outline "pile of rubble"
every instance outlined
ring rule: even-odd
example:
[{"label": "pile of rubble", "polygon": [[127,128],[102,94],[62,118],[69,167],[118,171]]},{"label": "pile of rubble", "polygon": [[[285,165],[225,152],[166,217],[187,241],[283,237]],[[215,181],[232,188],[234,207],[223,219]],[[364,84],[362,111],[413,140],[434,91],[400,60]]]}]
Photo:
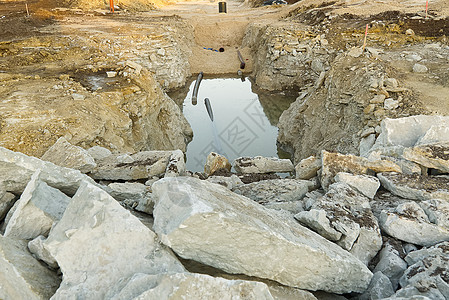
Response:
[{"label": "pile of rubble", "polygon": [[[335,299],[401,299],[419,296],[423,299],[444,299],[448,298],[449,195],[449,117],[414,116],[405,118],[384,120],[376,142],[364,157],[322,151],[321,156],[304,159],[295,168],[289,160],[260,157],[236,159],[233,166],[236,173],[230,173],[231,166],[223,156],[213,153],[209,156],[203,173],[193,174],[185,169],[183,151],[146,151],[133,154],[115,153],[98,146],[86,150],[72,145],[62,137],[39,159],[0,147],[1,217],[0,255],[1,299],[60,299],[68,297],[114,299],[170,299],[187,298],[286,299],[287,295],[300,299],[320,299],[325,292]],[[189,260],[215,268],[215,272],[197,273],[190,270]],[[270,179],[275,172],[295,173],[294,177]],[[259,179],[244,183],[249,175]]]}]

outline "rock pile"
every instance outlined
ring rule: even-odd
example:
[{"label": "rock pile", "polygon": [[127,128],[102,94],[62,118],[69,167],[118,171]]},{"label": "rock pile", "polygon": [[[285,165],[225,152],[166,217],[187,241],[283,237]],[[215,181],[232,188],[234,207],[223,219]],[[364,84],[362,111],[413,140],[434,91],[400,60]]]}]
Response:
[{"label": "rock pile", "polygon": [[[321,156],[304,159],[296,167],[296,177],[265,179],[277,172],[291,172],[295,169],[289,161],[260,157],[236,159],[233,166],[237,173],[230,173],[227,159],[211,153],[206,169],[210,173],[194,174],[186,170],[182,151],[146,151],[133,154],[115,153],[97,146],[86,150],[59,139],[40,160],[0,147],[0,214],[1,218],[0,255],[1,299],[61,299],[72,298],[125,299],[291,299],[321,299],[323,292],[334,299],[411,299],[447,299],[449,295],[449,253],[449,191],[447,134],[449,123],[444,117],[415,116],[399,119],[387,119],[382,123],[380,135],[364,157],[322,151]],[[254,182],[245,184],[247,176],[253,176]],[[402,128],[415,128],[407,132]]]}]

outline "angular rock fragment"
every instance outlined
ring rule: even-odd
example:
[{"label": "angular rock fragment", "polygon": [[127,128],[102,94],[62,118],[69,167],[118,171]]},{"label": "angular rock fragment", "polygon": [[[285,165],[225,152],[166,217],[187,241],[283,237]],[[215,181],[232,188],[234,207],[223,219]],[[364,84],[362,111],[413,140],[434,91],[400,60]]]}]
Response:
[{"label": "angular rock fragment", "polygon": [[56,274],[45,267],[41,264],[31,255],[27,249],[27,242],[6,237],[0,236],[0,299],[28,299],[32,300],[36,299],[48,299],[54,294],[60,283],[60,280]]},{"label": "angular rock fragment", "polygon": [[426,167],[439,170],[448,174],[449,170],[449,142],[443,144],[438,144],[422,145],[404,149],[403,156],[405,159],[409,160]]},{"label": "angular rock fragment", "polygon": [[16,197],[14,194],[0,190],[0,222],[4,219],[6,215],[13,205],[15,201]]},{"label": "angular rock fragment", "polygon": [[87,173],[91,171],[96,165],[94,158],[84,149],[80,147],[73,145],[67,141],[64,137],[60,137],[43,155],[41,158],[43,160],[48,161],[60,166],[74,169],[79,170],[83,173]]},{"label": "angular rock fragment", "polygon": [[240,178],[236,175],[233,175],[229,177],[221,176],[209,176],[206,180],[209,182],[219,184],[226,187],[231,190],[240,186],[244,184]]},{"label": "angular rock fragment", "polygon": [[377,191],[380,186],[379,180],[375,177],[367,175],[354,175],[349,173],[341,172],[336,175],[335,180],[337,182],[342,182],[348,184],[352,188],[367,197],[373,199]]},{"label": "angular rock fragment", "polygon": [[288,218],[280,220],[280,216],[272,211],[266,209],[247,198],[233,193],[218,185],[188,177],[161,179],[152,185],[156,203],[153,213],[155,218],[154,228],[163,242],[183,258],[192,259],[230,273],[240,273],[274,280],[286,285],[312,290],[322,290],[340,293],[351,291],[362,291],[368,286],[372,273],[357,259],[344,250]]},{"label": "angular rock fragment", "polygon": [[46,183],[39,180],[40,174],[38,170],[32,177],[29,183],[22,194],[10,218],[9,218],[5,229],[4,236],[13,237],[23,239],[33,239],[40,235],[47,235],[52,226],[55,222],[59,221],[71,199],[63,193],[57,189],[50,187]]},{"label": "angular rock fragment", "polygon": [[322,165],[321,172],[321,185],[326,190],[333,181],[335,176],[340,172],[345,172],[357,175],[382,172],[402,172],[399,166],[392,162],[387,160],[380,160],[372,161],[365,158],[352,155],[346,155],[328,152],[323,150],[321,156]]},{"label": "angular rock fragment", "polygon": [[272,202],[282,202],[297,201],[301,200],[313,185],[310,181],[291,179],[274,179],[272,180],[266,180],[237,186],[232,191],[236,193],[247,197],[261,204],[264,204]]},{"label": "angular rock fragment", "polygon": [[395,290],[393,288],[392,284],[387,276],[385,276],[382,272],[378,271],[379,272],[375,272],[369,286],[368,285],[367,291],[357,298],[359,300],[371,300],[384,299],[389,297],[394,294]]},{"label": "angular rock fragment", "polygon": [[35,257],[44,262],[51,268],[54,269],[58,269],[59,267],[57,263],[47,250],[44,247],[44,243],[46,239],[44,236],[39,236],[29,242],[28,243],[28,248],[29,250]]},{"label": "angular rock fragment", "polygon": [[267,157],[257,156],[253,158],[247,157],[243,157],[239,158],[234,161],[234,167],[236,172],[245,174],[252,173],[266,173],[289,172],[293,172],[294,168],[292,162],[288,159],[271,158]]},{"label": "angular rock fragment", "polygon": [[113,180],[135,180],[148,178],[165,173],[168,163],[173,151],[142,151],[144,152],[139,152],[132,155],[116,154],[111,155],[103,159],[97,161],[97,166],[90,174],[94,179]]},{"label": "angular rock fragment", "polygon": [[318,171],[321,167],[321,160],[315,157],[315,156],[311,156],[302,160],[296,165],[295,169],[296,175],[296,179],[308,180],[316,176]]},{"label": "angular rock fragment", "polygon": [[81,182],[86,181],[95,184],[95,183],[91,178],[77,170],[61,167],[49,162],[44,161],[18,152],[14,152],[0,146],[0,181],[3,182],[5,190],[17,194],[21,194],[30,180],[31,176],[38,170],[41,170],[40,176],[41,180],[47,183],[48,185],[58,189],[70,196],[74,194],[78,188]]},{"label": "angular rock fragment", "polygon": [[173,151],[168,161],[165,173],[165,177],[175,177],[184,175],[186,171],[186,166],[184,156],[184,154],[180,149]]},{"label": "angular rock fragment", "polygon": [[107,157],[111,155],[112,153],[109,149],[99,146],[95,146],[88,149],[87,148],[87,152],[96,162],[96,160],[100,160]]},{"label": "angular rock fragment", "polygon": [[449,178],[442,176],[425,176],[417,174],[402,174],[391,172],[393,173],[379,173],[377,176],[381,182],[382,186],[393,194],[406,199],[424,201],[422,200],[438,199],[449,200]]},{"label": "angular rock fragment", "polygon": [[212,277],[208,275],[188,273],[160,274],[144,274],[140,273],[134,275],[126,284],[123,289],[110,298],[111,300],[128,299],[156,299],[160,300],[191,299],[206,299],[211,300],[234,299],[263,300],[274,300],[266,284],[254,281],[234,280],[229,280],[218,277]]},{"label": "angular rock fragment", "polygon": [[388,277],[391,283],[394,290],[396,290],[399,284],[399,280],[407,268],[407,264],[401,257],[401,253],[390,244],[386,243],[382,250],[380,251],[379,256],[379,261],[376,266],[373,272],[381,272]]},{"label": "angular rock fragment", "polygon": [[55,295],[55,299],[70,297],[99,299],[103,299],[108,291],[113,287],[119,288],[125,285],[123,281],[137,273],[143,273],[154,274],[170,272],[184,272],[184,268],[172,254],[159,244],[154,233],[133,216],[104,191],[97,187],[88,183],[83,183],[73,198],[60,221],[52,229],[47,240],[43,244],[45,249],[57,262],[63,274],[63,281]]},{"label": "angular rock fragment", "polygon": [[445,122],[444,121],[442,125],[438,124],[433,125],[428,129],[424,135],[420,137],[415,146],[422,145],[432,144],[447,143],[449,142],[449,124]]},{"label": "angular rock fragment", "polygon": [[342,233],[336,230],[331,226],[329,221],[324,210],[311,209],[310,211],[303,211],[295,215],[295,219],[296,219],[301,223],[307,227],[310,228],[325,238],[332,241],[337,241],[341,239]]},{"label": "angular rock fragment", "polygon": [[213,152],[211,152],[207,157],[206,163],[204,167],[204,172],[209,176],[213,175],[216,172],[221,170],[226,172],[230,172],[231,168],[232,167],[227,158],[217,153]]},{"label": "angular rock fragment", "polygon": [[117,200],[123,203],[124,206],[143,212],[150,214],[152,213],[153,207],[154,205],[151,194],[151,188],[143,184],[134,182],[128,182],[124,183],[112,183],[108,185],[108,193]]}]

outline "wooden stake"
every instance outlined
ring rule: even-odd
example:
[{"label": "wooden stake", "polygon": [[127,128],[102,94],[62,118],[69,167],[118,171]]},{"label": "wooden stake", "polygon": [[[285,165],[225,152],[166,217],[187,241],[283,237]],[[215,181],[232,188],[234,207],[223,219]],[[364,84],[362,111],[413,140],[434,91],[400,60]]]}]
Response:
[{"label": "wooden stake", "polygon": [[366,28],[365,32],[364,41],[363,45],[362,52],[365,50],[367,38],[368,30],[368,24],[366,24]]},{"label": "wooden stake", "polygon": [[29,11],[27,3],[25,3],[26,7],[27,17],[30,17]]},{"label": "wooden stake", "polygon": [[428,16],[428,0],[426,0],[426,4],[425,15],[426,13],[425,17],[427,20]]}]

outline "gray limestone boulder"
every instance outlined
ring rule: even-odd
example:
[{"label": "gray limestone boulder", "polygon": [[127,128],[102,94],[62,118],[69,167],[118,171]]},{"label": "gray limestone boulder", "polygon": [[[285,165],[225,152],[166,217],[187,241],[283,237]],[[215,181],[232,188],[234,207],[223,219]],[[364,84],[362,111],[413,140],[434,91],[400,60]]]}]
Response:
[{"label": "gray limestone boulder", "polygon": [[54,223],[60,220],[65,210],[71,199],[59,190],[49,186],[44,182],[40,180],[40,171],[37,171],[32,177],[29,183],[22,194],[10,216],[6,225],[4,236],[13,237],[23,239],[33,239],[40,235],[47,235]]},{"label": "gray limestone boulder", "polygon": [[292,172],[294,171],[294,167],[292,163],[289,159],[282,159],[271,157],[267,157],[257,156],[253,158],[247,157],[240,157],[235,160],[233,165],[237,173],[249,174],[250,173],[263,173]]},{"label": "gray limestone boulder", "polygon": [[103,159],[111,155],[112,153],[109,149],[99,146],[95,146],[86,150],[87,152],[95,161]]},{"label": "gray limestone boulder", "polygon": [[231,190],[235,189],[244,184],[240,178],[236,175],[231,175],[230,177],[220,176],[216,176],[212,175],[214,176],[209,176],[206,180],[209,182],[219,184],[226,187]]},{"label": "gray limestone boulder", "polygon": [[442,176],[427,176],[415,174],[402,174],[393,172],[391,173],[379,173],[377,175],[383,187],[388,190],[393,194],[406,199],[422,201],[425,200],[436,199],[449,200],[449,178]]},{"label": "gray limestone boulder", "polygon": [[[332,228],[341,233],[341,237],[337,242],[341,247],[349,251],[360,260],[366,264],[374,257],[381,248],[382,242],[378,222],[371,210],[368,198],[357,192],[346,184],[341,182],[332,184],[329,188],[328,192],[322,197],[315,199],[311,205],[311,209],[320,210],[324,210]],[[328,228],[326,235],[332,232]],[[318,227],[310,227],[312,230]]]},{"label": "gray limestone boulder", "polygon": [[50,162],[47,162],[18,152],[14,152],[0,146],[0,181],[3,182],[4,189],[15,194],[21,194],[30,180],[31,177],[37,170],[41,170],[40,178],[49,185],[62,191],[70,196],[74,194],[78,188],[81,182],[86,181],[95,184],[95,182],[89,177],[81,173],[80,171],[58,166]]},{"label": "gray limestone boulder", "polygon": [[424,135],[420,137],[415,146],[422,145],[441,143],[445,143],[449,142],[449,123],[443,122],[443,124],[437,124],[433,125],[428,129]]},{"label": "gray limestone boulder", "polygon": [[381,159],[373,161],[363,157],[328,152],[323,150],[321,154],[321,160],[322,164],[320,180],[321,180],[321,186],[326,190],[334,181],[336,175],[341,172],[347,172],[355,175],[370,174],[374,174],[380,172],[401,172],[401,168],[396,164],[388,160],[383,160]]},{"label": "gray limestone boulder", "polygon": [[58,264],[63,274],[63,280],[53,299],[80,298],[103,299],[112,287],[119,288],[125,285],[124,281],[136,273],[156,274],[170,272],[184,272],[184,268],[172,253],[159,244],[156,235],[128,211],[119,205],[117,201],[104,191],[97,187],[88,183],[83,183],[68,206],[62,218],[52,229],[47,239],[43,244],[44,248]]},{"label": "gray limestone boulder", "polygon": [[352,188],[367,197],[373,199],[376,193],[380,186],[380,181],[375,177],[367,175],[354,175],[349,173],[341,172],[335,176],[335,182],[342,182],[348,184]]},{"label": "gray limestone boulder", "polygon": [[265,204],[273,202],[288,202],[301,200],[313,185],[310,181],[291,179],[274,179],[270,180],[265,180],[237,186],[231,190],[236,193],[247,197],[261,204]]},{"label": "gray limestone boulder", "polygon": [[136,182],[128,182],[122,183],[116,182],[108,185],[107,192],[115,199],[119,201],[126,207],[150,214],[151,214],[153,209],[154,203],[152,199],[151,191],[150,187],[144,184]]},{"label": "gray limestone boulder", "polygon": [[135,275],[127,281],[125,286],[117,293],[108,299],[114,300],[129,299],[150,299],[165,300],[188,299],[206,299],[211,300],[234,299],[263,300],[274,300],[266,284],[257,281],[231,280],[202,274],[184,273],[156,274],[144,274],[140,273]]},{"label": "gray limestone boulder", "polygon": [[323,290],[338,293],[353,291],[362,292],[368,285],[372,275],[363,263],[341,248],[295,222],[261,206],[247,198],[233,193],[221,186],[189,177],[161,179],[152,185],[156,203],[154,211],[154,228],[164,244],[172,248],[179,256],[206,264],[230,273],[236,273],[274,280],[285,285],[311,290]]},{"label": "gray limestone boulder", "polygon": [[325,210],[312,209],[308,211],[303,211],[295,215],[295,219],[297,219],[300,223],[316,232],[325,238],[331,241],[338,241],[342,237],[342,233],[338,231],[330,225],[330,222],[326,214]]},{"label": "gray limestone boulder", "polygon": [[50,268],[55,270],[59,268],[58,264],[50,254],[44,247],[44,243],[46,239],[47,238],[41,235],[32,240],[28,242],[28,249],[33,255],[35,257],[48,265]]},{"label": "gray limestone boulder", "polygon": [[389,278],[381,272],[379,271],[375,272],[369,286],[368,285],[367,291],[360,296],[355,298],[358,300],[373,300],[384,299],[392,296],[395,292]]},{"label": "gray limestone boulder", "polygon": [[90,174],[94,179],[105,180],[134,180],[152,178],[150,177],[165,174],[169,160],[172,155],[173,151],[143,151],[131,155],[127,154],[114,154],[97,161],[97,166]]},{"label": "gray limestone boulder", "polygon": [[394,290],[396,290],[399,284],[399,280],[408,266],[406,262],[401,257],[401,253],[391,245],[387,242],[382,249],[379,254],[379,261],[373,271],[375,273],[380,272],[389,278],[390,281]]},{"label": "gray limestone boulder", "polygon": [[48,161],[60,166],[74,169],[79,170],[83,173],[87,173],[93,170],[96,165],[94,158],[84,149],[80,147],[73,145],[67,141],[64,137],[60,137],[43,155],[41,158],[43,160]]},{"label": "gray limestone boulder", "polygon": [[393,119],[386,118],[381,123],[381,132],[377,139],[373,149],[394,146],[412,147],[416,145],[420,139],[426,135],[429,130],[433,130],[432,127],[436,125],[440,126],[449,127],[449,116],[414,115],[416,116]]},{"label": "gray limestone boulder", "polygon": [[432,144],[422,145],[416,146],[412,148],[408,148],[404,149],[403,156],[406,159],[414,162],[425,167],[439,170],[442,172],[449,173],[449,141],[444,144]]},{"label": "gray limestone boulder", "polygon": [[60,280],[57,275],[38,262],[27,249],[26,241],[0,236],[0,299],[9,300],[23,299],[32,300],[49,299],[56,291],[60,284]]}]

